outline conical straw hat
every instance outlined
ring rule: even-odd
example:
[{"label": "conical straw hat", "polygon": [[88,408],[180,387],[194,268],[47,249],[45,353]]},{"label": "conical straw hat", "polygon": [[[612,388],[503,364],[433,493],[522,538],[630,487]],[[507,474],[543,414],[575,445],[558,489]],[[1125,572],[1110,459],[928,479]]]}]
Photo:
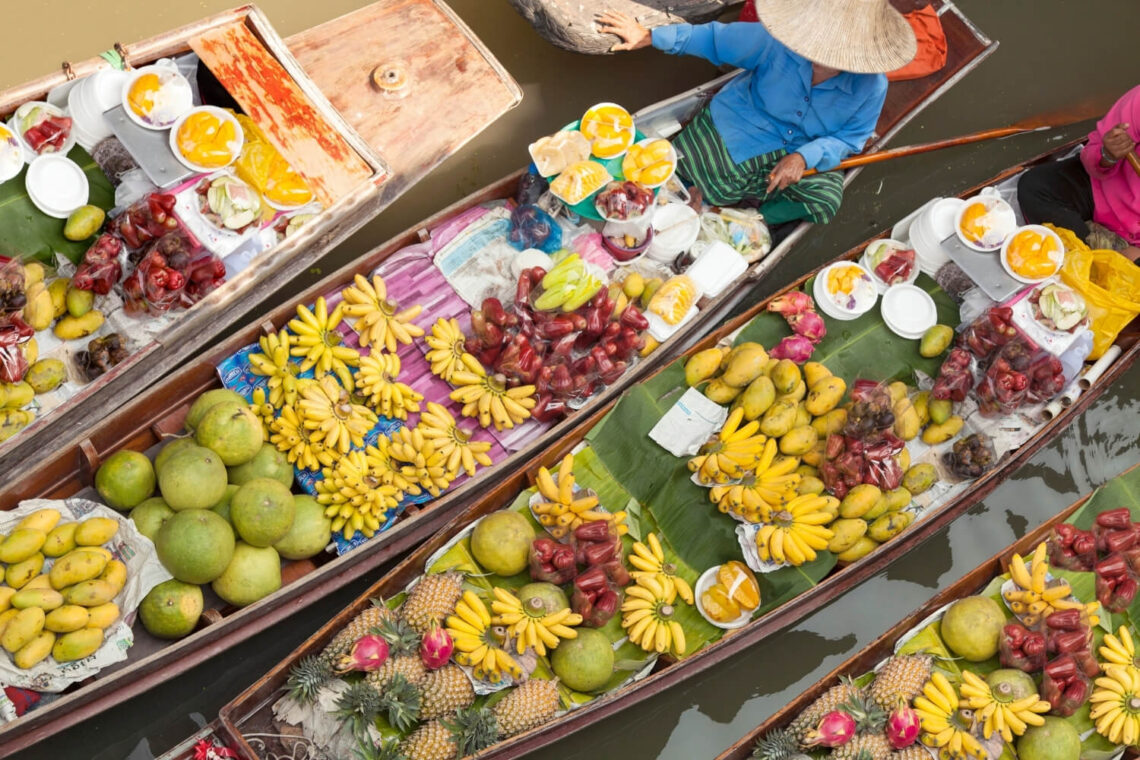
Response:
[{"label": "conical straw hat", "polygon": [[832,68],[855,73],[876,73],[892,71],[906,65],[914,58],[917,48],[914,33],[906,19],[885,0],[756,0],[756,9],[759,19],[773,36],[791,50],[816,63]]}]

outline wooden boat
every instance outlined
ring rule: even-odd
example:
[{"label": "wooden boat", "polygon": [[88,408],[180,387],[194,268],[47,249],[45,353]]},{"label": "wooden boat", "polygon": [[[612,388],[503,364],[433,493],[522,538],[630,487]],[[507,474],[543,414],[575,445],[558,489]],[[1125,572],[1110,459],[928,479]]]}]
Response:
[{"label": "wooden boat", "polygon": [[[1009,559],[1015,552],[1027,557],[1041,541],[1048,539],[1054,527],[1066,521],[1096,496],[1097,490],[1084,496],[1032,531],[981,564],[894,625],[863,649],[849,658],[771,717],[720,755],[716,760],[744,760],[751,757],[753,748],[761,736],[789,725],[802,711],[843,677],[857,677],[868,672],[894,652],[895,643],[905,634],[938,610],[958,599],[977,593],[986,587],[993,578],[1008,571]],[[1140,470],[1135,466],[1116,478],[1135,477]],[[1119,503],[1105,503],[1106,510],[1123,505]],[[1126,756],[1135,758],[1136,754],[1133,749]]]},{"label": "wooden boat", "polygon": [[[602,696],[543,725],[484,750],[479,757],[513,757],[540,748],[675,685],[740,652],[829,603],[912,550],[985,497],[1067,426],[1140,356],[1140,345],[1131,345],[1083,395],[1040,428],[1031,439],[1003,457],[997,465],[910,526],[899,538],[881,545],[868,556],[837,571],[739,629],[680,660],[658,665],[650,675]],[[614,406],[598,410],[550,443],[539,455],[499,478],[494,487],[428,540],[287,658],[223,709],[220,715],[222,740],[239,748],[243,758],[260,756],[242,737],[245,733],[274,737],[270,707],[281,695],[291,668],[304,656],[318,654],[332,637],[376,598],[391,598],[424,572],[427,559],[451,541],[455,535],[484,516],[510,505],[519,493],[534,483],[539,467],[556,468],[560,459],[584,440]],[[694,346],[687,355],[712,346],[734,334],[766,309],[769,298],[710,334]],[[800,289],[824,267],[819,268],[778,291],[772,298]],[[864,250],[866,242],[835,259],[852,261]],[[1014,167],[993,178],[987,185],[1015,175],[1024,167]],[[981,186],[962,193],[964,198],[978,191]]]},{"label": "wooden boat", "polygon": [[[233,53],[220,44],[207,53],[202,42],[232,35],[250,47],[240,55],[256,57],[262,69],[283,71],[280,77],[239,76],[227,85],[258,117],[263,131],[277,131],[283,141],[301,123],[275,106],[267,90],[277,81],[295,83],[295,97],[311,102],[318,139],[308,140],[309,149],[294,148],[295,155],[307,154],[310,180],[325,208],[297,233],[268,251],[105,374],[79,389],[78,393],[0,445],[0,470],[10,472],[45,449],[76,440],[98,425],[108,413],[193,356],[248,312],[375,216],[447,158],[521,100],[522,90],[476,36],[442,0],[379,1],[282,41],[266,16],[253,5],[245,5],[134,44],[116,47],[128,67],[137,67],[197,50],[220,66]],[[102,57],[94,57],[23,85],[0,92],[0,114],[7,115],[26,101],[45,100],[52,89],[110,67]],[[371,80],[388,69],[406,75],[409,82],[397,97],[386,96]],[[429,118],[442,110],[450,114],[448,119]]]},{"label": "wooden boat", "polygon": [[[577,426],[596,419],[623,390],[643,378],[725,316],[806,232],[806,224],[754,265],[738,284],[712,302],[702,304],[702,318],[690,323],[653,354],[568,419],[554,426],[512,455],[421,508],[410,507],[392,527],[339,559],[328,555],[286,566],[283,589],[246,608],[208,610],[197,632],[177,642],[158,642],[139,628],[130,658],[119,669],[102,673],[91,686],[80,687],[0,730],[0,757],[44,739],[61,728],[79,723],[204,661],[211,656],[275,624],[333,590],[397,558],[442,527],[459,509],[507,473],[514,472]],[[48,456],[40,452],[21,468],[21,476],[0,484],[0,504],[13,505],[27,498],[67,498],[90,489],[97,466],[107,456],[123,447],[146,452],[167,436],[180,432],[190,402],[202,392],[219,385],[216,364],[263,334],[283,326],[295,313],[293,305],[284,305],[237,329],[212,349],[182,362],[168,380],[144,391],[143,386],[119,408],[56,442]],[[429,238],[431,229],[478,204],[513,197],[522,171],[498,181],[432,216],[307,289],[297,300],[307,303],[348,283],[355,272],[369,272],[399,250]],[[879,127],[882,142],[994,50],[996,45],[974,29],[970,37],[959,40],[952,67],[926,82],[904,83],[890,93]],[[636,117],[643,130],[667,128],[670,124],[687,121],[728,78],[723,78],[639,112]]]}]

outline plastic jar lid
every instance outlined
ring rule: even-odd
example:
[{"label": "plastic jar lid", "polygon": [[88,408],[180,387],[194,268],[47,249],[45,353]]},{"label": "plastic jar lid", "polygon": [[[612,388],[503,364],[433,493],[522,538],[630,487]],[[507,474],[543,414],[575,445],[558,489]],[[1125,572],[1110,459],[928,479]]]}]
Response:
[{"label": "plastic jar lid", "polygon": [[29,196],[33,202],[43,213],[56,218],[66,218],[74,211],[87,203],[89,195],[89,186],[87,177],[78,164],[59,154],[45,154],[37,158],[30,164],[26,178],[26,188]]},{"label": "plastic jar lid", "polygon": [[881,301],[881,314],[889,329],[901,337],[912,339],[919,339],[926,331],[937,323],[937,310],[932,297],[922,288],[912,285],[900,284],[888,288]]}]

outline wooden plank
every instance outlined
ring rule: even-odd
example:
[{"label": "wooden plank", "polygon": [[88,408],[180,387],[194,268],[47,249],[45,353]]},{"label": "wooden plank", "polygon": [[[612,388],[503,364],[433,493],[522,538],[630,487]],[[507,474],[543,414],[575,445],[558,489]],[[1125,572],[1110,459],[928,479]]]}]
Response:
[{"label": "wooden plank", "polygon": [[244,23],[236,23],[206,32],[189,40],[190,46],[278,150],[307,181],[322,204],[330,207],[372,176],[373,170],[320,114],[314,105],[280,63],[265,47]]},{"label": "wooden plank", "polygon": [[382,0],[286,39],[286,45],[312,80],[365,141],[381,153],[397,176],[421,167],[434,167],[521,100],[521,89],[463,23],[445,5],[435,0]]}]

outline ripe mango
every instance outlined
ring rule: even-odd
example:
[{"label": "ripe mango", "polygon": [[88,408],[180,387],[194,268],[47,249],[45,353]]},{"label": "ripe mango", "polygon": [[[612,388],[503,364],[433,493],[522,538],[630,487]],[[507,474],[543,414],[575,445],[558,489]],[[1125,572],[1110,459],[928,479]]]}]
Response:
[{"label": "ripe mango", "polygon": [[20,409],[29,404],[33,400],[35,393],[34,389],[26,382],[21,381],[14,383],[3,384],[4,407],[8,409]]},{"label": "ripe mango", "polygon": [[67,375],[64,363],[58,359],[41,359],[31,366],[25,375],[24,379],[33,389],[37,393],[47,393],[53,391],[65,380]]},{"label": "ripe mango", "polygon": [[685,365],[685,379],[688,386],[693,387],[714,376],[718,371],[723,354],[722,349],[715,347],[698,352],[688,359]]},{"label": "ripe mango", "polygon": [[772,369],[770,376],[778,393],[783,394],[790,393],[803,379],[799,366],[789,359],[781,359]]},{"label": "ripe mango", "polygon": [[68,633],[82,628],[88,625],[89,617],[89,609],[76,605],[63,605],[49,612],[46,617],[44,626],[45,630],[57,633]]},{"label": "ripe mango", "polygon": [[862,515],[862,519],[869,523],[877,519],[888,511],[889,503],[887,499],[886,494],[882,494],[876,501],[872,508]]},{"label": "ripe mango", "polygon": [[[822,379],[812,386],[807,396],[805,407],[813,416],[818,417],[826,414],[834,410],[841,400],[846,390],[846,383],[842,378],[831,376]],[[844,413],[844,422],[847,417]]]},{"label": "ripe mango", "polygon": [[904,396],[893,404],[894,421],[893,428],[895,435],[905,441],[911,440],[918,436],[921,429],[921,424],[919,416],[911,401]]},{"label": "ripe mango", "polygon": [[761,375],[768,360],[768,355],[760,344],[745,344],[732,356],[720,379],[727,384],[737,388],[744,388]]},{"label": "ripe mango", "polygon": [[30,327],[37,331],[44,330],[51,326],[54,317],[52,299],[46,285],[42,282],[26,285],[25,297],[26,301],[23,311],[23,318]]},{"label": "ripe mango", "polygon": [[769,377],[762,375],[752,381],[741,395],[737,397],[736,403],[743,407],[744,418],[749,421],[759,419],[774,402],[776,395],[775,387]]},{"label": "ripe mango", "polygon": [[794,428],[809,426],[812,420],[812,415],[807,411],[803,401],[798,401],[797,406],[796,416],[793,427]]},{"label": "ripe mango", "polygon": [[804,425],[792,429],[779,439],[779,451],[783,454],[789,456],[800,456],[815,446],[818,441],[818,433],[809,425]]},{"label": "ripe mango", "polygon": [[887,386],[887,391],[891,399],[892,404],[896,403],[901,399],[906,398],[908,394],[908,388],[907,384],[901,381],[894,381]]},{"label": "ripe mango", "polygon": [[901,470],[905,472],[910,466],[911,456],[909,450],[904,447],[896,457],[896,461],[897,461]]},{"label": "ripe mango", "polygon": [[802,370],[805,382],[809,388],[814,387],[817,382],[832,375],[831,371],[821,363],[812,361],[808,361],[803,365]]},{"label": "ripe mango", "polygon": [[70,287],[67,291],[65,298],[68,313],[71,317],[78,318],[82,317],[91,311],[94,303],[94,292]]},{"label": "ripe mango", "polygon": [[10,599],[11,607],[18,609],[24,609],[32,607],[38,607],[46,611],[54,610],[63,605],[63,597],[59,592],[52,589],[22,589]]},{"label": "ripe mango", "polygon": [[829,435],[840,433],[846,424],[848,413],[846,409],[840,408],[830,410],[821,416],[817,416],[812,422],[812,426],[816,429],[822,440]]},{"label": "ripe mango", "polygon": [[715,403],[724,405],[730,403],[740,394],[742,389],[731,386],[726,383],[720,378],[717,378],[708,383],[703,392],[705,396]]},{"label": "ripe mango", "polygon": [[5,583],[14,588],[21,589],[42,571],[44,563],[44,555],[38,552],[30,557],[20,562],[8,565],[4,577]]},{"label": "ripe mango", "polygon": [[81,546],[101,546],[115,536],[119,528],[119,522],[113,518],[101,517],[93,517],[83,521],[76,530],[75,537],[76,543]]},{"label": "ripe mango", "polygon": [[125,564],[118,560],[111,560],[106,566],[103,571],[99,576],[99,579],[105,581],[111,585],[114,590],[115,596],[125,586],[127,579],[127,568]]},{"label": "ripe mango", "polygon": [[826,438],[820,438],[815,445],[801,456],[801,462],[814,468],[819,466],[824,461],[826,450]]},{"label": "ripe mango", "polygon": [[50,576],[45,573],[41,573],[24,585],[21,590],[40,589],[52,589],[50,582]]},{"label": "ripe mango", "polygon": [[88,204],[79,207],[68,216],[64,228],[64,237],[71,241],[83,241],[95,235],[103,225],[106,217],[105,211],[97,206]]},{"label": "ripe mango", "polygon": [[43,630],[46,615],[43,609],[36,607],[30,607],[19,611],[11,618],[0,637],[0,645],[10,653],[15,653],[29,642]]},{"label": "ripe mango", "polygon": [[929,489],[938,480],[936,468],[931,464],[927,463],[922,463],[913,466],[907,470],[903,477],[902,484],[911,494],[919,494]]},{"label": "ripe mango", "polygon": [[948,399],[931,399],[928,403],[929,421],[935,424],[940,425],[944,424],[951,416],[953,408],[953,402]]},{"label": "ripe mango", "polygon": [[71,522],[58,525],[49,533],[41,551],[48,557],[60,557],[75,549],[77,545],[74,538],[79,523]]},{"label": "ripe mango", "polygon": [[52,300],[53,312],[53,318],[57,319],[63,316],[67,311],[66,296],[70,283],[70,278],[58,278],[48,283],[48,292]]},{"label": "ripe mango", "polygon": [[860,518],[875,507],[882,494],[880,489],[876,485],[864,483],[851,488],[841,502],[840,509],[840,515],[844,518]]},{"label": "ripe mango", "polygon": [[961,417],[954,415],[947,418],[942,424],[932,424],[926,428],[922,435],[922,441],[929,445],[933,445],[945,442],[959,433],[963,426],[964,422]]},{"label": "ripe mango", "polygon": [[44,659],[50,654],[55,641],[55,634],[49,631],[42,630],[14,654],[13,659],[18,668],[30,669]]},{"label": "ripe mango", "polygon": [[919,350],[920,355],[925,358],[932,358],[940,355],[948,348],[954,336],[954,330],[947,325],[936,324],[925,332],[921,338]]},{"label": "ripe mango", "polygon": [[105,580],[94,579],[81,582],[67,588],[63,591],[65,601],[69,604],[75,604],[86,607],[95,607],[111,601],[116,593],[114,587]]},{"label": "ripe mango", "polygon": [[624,279],[621,284],[622,291],[630,299],[636,299],[640,297],[645,288],[646,283],[644,277],[640,274],[636,272],[630,272]]},{"label": "ripe mango", "polygon": [[1,639],[8,623],[17,615],[22,611],[12,608],[11,608],[0,613],[0,637]]},{"label": "ripe mango", "polygon": [[117,620],[120,614],[119,607],[113,602],[108,602],[104,604],[89,608],[87,611],[89,615],[88,622],[88,626],[106,629]]},{"label": "ripe mango", "polygon": [[834,534],[828,544],[828,550],[834,553],[839,554],[846,551],[855,545],[857,541],[865,535],[868,529],[868,523],[861,519],[845,518],[833,522],[827,526]]},{"label": "ripe mango", "polygon": [[807,394],[807,388],[806,384],[802,379],[789,392],[777,395],[777,400],[782,399],[788,399],[799,402],[805,398]]},{"label": "ripe mango", "polygon": [[840,565],[846,565],[861,559],[872,552],[880,544],[867,536],[865,535],[860,538],[847,550],[837,555],[837,560]]},{"label": "ripe mango", "polygon": [[799,475],[803,478],[810,477],[817,477],[818,479],[819,473],[818,468],[808,464],[804,464],[801,459],[801,464],[794,471],[794,473]]},{"label": "ripe mango", "polygon": [[887,509],[891,512],[899,511],[909,505],[912,499],[912,495],[905,487],[900,487],[888,492],[885,494],[888,505]]},{"label": "ripe mango", "polygon": [[794,425],[797,412],[797,404],[793,401],[786,399],[774,403],[764,414],[760,423],[760,431],[766,436],[778,438],[788,433]]},{"label": "ripe mango", "polygon": [[867,532],[868,537],[881,543],[885,542],[896,536],[908,527],[914,521],[914,512],[888,512],[877,519],[871,524]]},{"label": "ripe mango", "polygon": [[73,551],[56,561],[52,567],[50,573],[51,584],[57,591],[78,583],[96,578],[101,574],[109,562],[101,553],[80,548]]},{"label": "ripe mango", "polygon": [[930,395],[930,391],[920,391],[911,402],[919,418],[920,426],[925,426],[930,420],[930,413],[929,409]]},{"label": "ripe mango", "polygon": [[102,628],[86,627],[58,637],[52,649],[52,656],[58,662],[68,662],[82,659],[94,653],[102,645],[104,636]]},{"label": "ripe mango", "polygon": [[11,608],[11,598],[17,593],[17,589],[5,586],[0,588],[0,613],[4,612]]},{"label": "ripe mango", "polygon": [[51,508],[44,508],[36,511],[26,516],[17,524],[16,529],[31,529],[43,532],[45,535],[50,533],[57,525],[61,518],[61,514],[58,510]]},{"label": "ripe mango", "polygon": [[97,331],[104,324],[104,316],[100,311],[92,309],[80,317],[75,317],[69,314],[59,319],[53,330],[54,334],[62,340],[74,340],[86,337]]},{"label": "ripe mango", "polygon": [[24,270],[24,282],[25,288],[29,288],[34,284],[43,282],[46,274],[45,268],[42,263],[36,261],[24,262],[23,268]]},{"label": "ripe mango", "polygon": [[802,476],[796,490],[798,495],[810,494],[821,494],[825,487],[824,483],[817,477],[811,475]]},{"label": "ripe mango", "polygon": [[722,372],[727,369],[732,360],[740,353],[744,351],[753,349],[757,347],[764,349],[758,342],[746,341],[733,346],[723,354],[719,368]]},{"label": "ripe mango", "polygon": [[0,546],[0,561],[11,564],[20,562],[36,554],[43,546],[47,537],[44,531],[31,528],[18,528],[9,535]]}]

